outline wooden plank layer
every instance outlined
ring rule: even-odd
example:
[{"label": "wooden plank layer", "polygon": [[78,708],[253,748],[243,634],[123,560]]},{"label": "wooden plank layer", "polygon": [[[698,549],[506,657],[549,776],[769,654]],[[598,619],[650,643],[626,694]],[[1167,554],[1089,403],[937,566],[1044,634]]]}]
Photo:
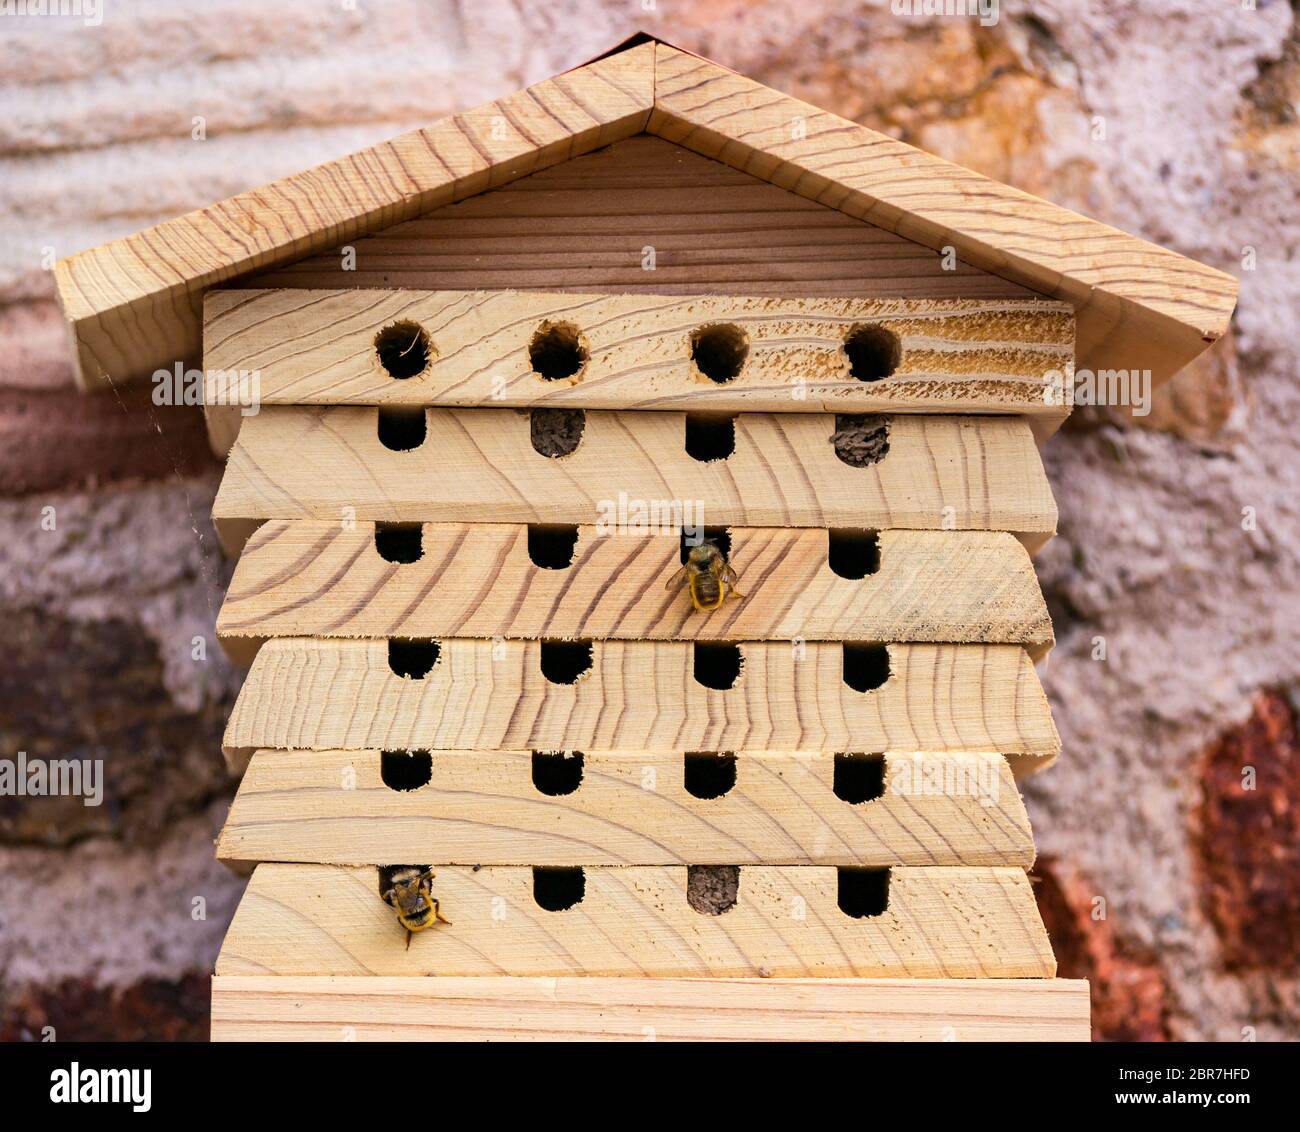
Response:
[{"label": "wooden plank layer", "polygon": [[688,870],[683,867],[586,868],[581,901],[560,911],[548,911],[535,901],[535,872],[527,867],[439,867],[432,889],[450,923],[415,934],[406,948],[406,933],[379,895],[378,869],[304,864],[264,864],[256,869],[229,929],[216,964],[216,975],[518,975],[522,976],[621,975],[675,977],[786,977],[1053,978],[1056,964],[1024,871],[1012,868],[926,868],[890,870],[887,907],[878,914],[858,917],[840,910],[840,873],[835,868],[751,866],[741,868],[735,904],[720,914],[697,911],[688,901]]},{"label": "wooden plank layer", "polygon": [[631,525],[640,517],[732,526],[1006,530],[1019,535],[1032,552],[1055,531],[1057,510],[1030,429],[1020,418],[903,416],[888,418],[888,449],[879,461],[860,468],[843,463],[831,442],[836,417],[818,414],[741,414],[735,418],[735,451],[726,459],[700,462],[685,451],[686,413],[588,411],[576,451],[554,459],[533,448],[529,412],[502,409],[428,410],[424,443],[409,451],[391,451],[380,442],[375,408],[269,407],[244,422],[212,510],[225,544],[236,551],[259,522],[267,519],[492,522]]},{"label": "wooden plank layer", "polygon": [[780,93],[709,61],[661,43],[656,45],[656,94],[647,131],[934,249],[949,247],[967,262],[1074,305],[1078,321],[1078,365],[1089,368],[1151,369],[1155,383],[1163,382],[1227,330],[1239,286],[1232,276],[919,150],[897,140]]},{"label": "wooden plank layer", "polygon": [[640,132],[653,105],[653,44],[643,44],[439,122],[58,262],[55,273],[58,294],[77,354],[79,380],[84,388],[146,377],[152,370],[200,356],[202,291],[232,278],[322,250]]},{"label": "wooden plank layer", "polygon": [[511,289],[541,291],[899,298],[1039,298],[1034,292],[1002,278],[657,137],[637,135],[351,242],[355,254],[346,261],[338,246],[234,283],[257,289],[292,287],[325,290],[352,287],[421,290]]},{"label": "wooden plank layer", "polygon": [[1008,980],[950,979],[905,980],[805,979],[525,978],[502,976],[416,978],[360,976],[302,977],[227,975],[213,979],[211,1040],[317,1042],[354,1041],[871,1041],[879,1042],[1088,1041],[1090,1034],[1089,992],[1086,981],[1057,979]]},{"label": "wooden plank layer", "polygon": [[[1051,623],[1028,554],[1012,535],[998,532],[888,531],[855,543],[812,528],[737,528],[731,532],[730,561],[739,573],[743,599],[730,598],[718,610],[695,611],[685,589],[665,587],[680,570],[679,538],[636,534],[602,534],[599,528],[577,527],[570,565],[562,569],[536,565],[531,554],[543,555],[545,530],[536,530],[531,552],[529,527],[497,524],[426,524],[419,532],[421,556],[414,562],[386,560],[393,550],[367,521],[346,529],[336,522],[271,520],[246,545],[217,621],[218,636],[237,659],[248,661],[260,640],[273,636],[582,638],[640,640],[791,640],[1018,643],[1040,654],[1052,641]],[[859,578],[842,577],[831,568],[831,547],[860,552],[862,570],[878,547],[878,570]],[[564,531],[556,538],[561,558],[569,545]]]},{"label": "wooden plank layer", "polygon": [[[487,291],[379,291],[351,289],[328,291],[288,289],[212,291],[205,299],[204,365],[208,373],[256,372],[261,404],[359,404],[795,412],[1001,412],[1064,419],[1064,374],[1073,356],[1073,313],[1067,304],[1041,300],[884,300]],[[422,372],[399,380],[384,369],[376,345],[382,330],[402,324],[425,331],[430,357]],[[728,326],[745,353],[711,379],[693,359],[692,340],[703,328]],[[577,373],[547,380],[530,356],[535,337],[559,326],[572,333]],[[899,355],[876,358],[856,377],[846,347],[854,330],[867,326],[887,334]]]},{"label": "wooden plank layer", "polygon": [[[713,862],[887,867],[903,865],[1031,866],[1035,851],[1027,814],[1005,759],[999,754],[952,753],[839,756],[828,753],[744,752],[730,762],[734,785],[715,782],[711,774],[725,774],[728,763],[704,756],[634,751],[536,755],[528,751],[393,753],[374,751],[262,751],[248,765],[218,842],[217,857],[234,862],[265,861],[358,865],[431,860],[470,865],[659,865]],[[874,772],[881,794],[861,802],[861,793]],[[426,765],[428,779],[412,787]]]},{"label": "wooden plank layer", "polygon": [[254,748],[302,749],[655,750],[995,751],[1043,766],[1059,751],[1059,739],[1030,658],[1022,647],[1005,645],[889,645],[887,681],[872,691],[857,691],[844,682],[846,649],[838,644],[740,643],[741,673],[729,689],[707,687],[695,678],[697,656],[705,673],[717,647],[677,642],[593,642],[590,668],[572,683],[552,683],[541,668],[555,650],[535,641],[443,640],[432,668],[419,680],[394,674],[387,641],[283,638],[267,642],[258,653],[229,720],[224,742],[233,765],[242,766]]}]

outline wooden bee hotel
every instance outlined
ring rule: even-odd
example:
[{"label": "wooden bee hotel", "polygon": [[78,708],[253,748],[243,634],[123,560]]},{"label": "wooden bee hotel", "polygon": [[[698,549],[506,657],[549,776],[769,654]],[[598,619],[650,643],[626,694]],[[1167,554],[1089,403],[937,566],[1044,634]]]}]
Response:
[{"label": "wooden bee hotel", "polygon": [[[228,461],[212,511],[222,543],[238,560],[216,631],[233,658],[250,666],[225,734],[225,757],[241,781],[216,853],[251,876],[215,967],[211,1028],[215,1039],[854,1038],[940,1040],[1088,1038],[1088,986],[1061,978],[1030,887],[1035,848],[1017,782],[1050,766],[1061,747],[1035,667],[1054,640],[1030,556],[1054,534],[1057,513],[1038,450],[1068,413],[1074,369],[1124,368],[1165,380],[1225,330],[1236,292],[1231,277],[903,145],[642,35],[586,65],[490,104],[61,262],[57,278],[85,386],[141,379],[183,360],[206,374],[210,435]],[[258,403],[231,403],[231,374]]]}]

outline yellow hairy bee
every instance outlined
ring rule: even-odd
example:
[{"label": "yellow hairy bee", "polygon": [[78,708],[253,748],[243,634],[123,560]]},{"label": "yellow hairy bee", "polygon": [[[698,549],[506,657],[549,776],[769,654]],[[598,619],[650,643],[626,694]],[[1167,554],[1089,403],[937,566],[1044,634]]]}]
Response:
[{"label": "yellow hairy bee", "polygon": [[438,900],[432,896],[431,883],[436,875],[429,866],[395,866],[387,871],[386,880],[387,884],[382,893],[383,900],[396,910],[399,922],[407,931],[406,945],[409,950],[412,933],[425,930],[437,922],[451,924],[441,913]]},{"label": "yellow hairy bee", "polygon": [[745,596],[735,589],[738,576],[719,547],[711,541],[706,540],[689,550],[686,563],[666,584],[665,589],[680,587],[684,579],[688,582],[691,601],[696,610],[706,611],[719,608],[728,596],[739,599]]}]

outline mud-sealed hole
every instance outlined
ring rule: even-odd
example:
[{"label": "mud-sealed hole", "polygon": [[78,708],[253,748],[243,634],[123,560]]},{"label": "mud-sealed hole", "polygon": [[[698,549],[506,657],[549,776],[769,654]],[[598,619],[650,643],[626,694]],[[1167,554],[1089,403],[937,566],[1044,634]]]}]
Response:
[{"label": "mud-sealed hole", "polygon": [[688,793],[697,798],[706,800],[724,797],[736,784],[736,755],[730,752],[686,752],[684,756],[684,785]]},{"label": "mud-sealed hole", "polygon": [[735,415],[701,413],[686,413],[685,418],[685,451],[695,460],[705,462],[728,459],[735,451]]},{"label": "mud-sealed hole", "polygon": [[528,555],[533,564],[543,569],[562,570],[570,566],[573,560],[578,536],[578,527],[574,525],[553,525],[529,524],[527,534]]},{"label": "mud-sealed hole", "polygon": [[398,791],[411,791],[427,785],[431,779],[432,769],[431,751],[423,750],[386,750],[381,752],[381,779],[388,788]]},{"label": "mud-sealed hole", "polygon": [[422,533],[422,523],[394,523],[378,522],[375,526],[374,540],[376,549],[381,558],[392,563],[409,564],[417,561],[423,556]]},{"label": "mud-sealed hole", "polygon": [[844,579],[857,580],[877,572],[880,564],[879,536],[875,530],[837,528],[828,531],[828,560],[831,571]]},{"label": "mud-sealed hole", "polygon": [[854,918],[863,918],[881,915],[888,909],[890,868],[879,869],[840,867],[837,871],[838,906],[843,913]]},{"label": "mud-sealed hole", "polygon": [[679,557],[682,564],[686,563],[690,550],[706,541],[712,542],[721,552],[725,558],[730,558],[732,537],[729,528],[717,526],[696,526],[681,528],[679,543]]},{"label": "mud-sealed hole", "polygon": [[881,326],[872,324],[860,324],[852,327],[845,336],[843,349],[849,360],[851,376],[860,381],[877,381],[888,377],[894,373],[901,362],[902,354],[901,342],[895,333]]},{"label": "mud-sealed hole", "polygon": [[889,453],[889,425],[887,417],[874,414],[837,414],[835,418],[836,428],[830,439],[838,459],[852,467],[863,468],[876,464]]},{"label": "mud-sealed hole", "polygon": [[533,867],[533,896],[538,906],[547,911],[561,911],[574,907],[583,900],[585,893],[585,873],[582,867]]},{"label": "mud-sealed hole", "polygon": [[687,867],[687,899],[691,908],[698,913],[709,915],[721,915],[734,907],[737,902],[741,867],[732,865],[693,865]]},{"label": "mud-sealed hole", "polygon": [[702,374],[716,383],[725,383],[735,379],[744,367],[749,351],[749,340],[744,330],[733,324],[722,323],[703,326],[693,331],[690,337],[690,355],[695,365]]},{"label": "mud-sealed hole", "polygon": [[563,409],[545,408],[530,410],[530,440],[535,451],[549,458],[560,458],[575,452],[582,439],[585,427],[585,411],[580,409]]},{"label": "mud-sealed hole", "polygon": [[835,753],[834,757],[833,786],[835,795],[844,802],[856,805],[880,798],[884,792],[884,755],[877,753]]},{"label": "mud-sealed hole", "polygon": [[438,661],[440,656],[440,644],[436,640],[422,639],[389,639],[388,644],[388,660],[391,671],[397,676],[413,679],[423,679]]},{"label": "mud-sealed hole", "polygon": [[579,330],[574,324],[566,322],[552,322],[548,320],[539,325],[529,344],[529,355],[531,367],[536,374],[546,380],[551,381],[572,377],[582,370],[588,359],[589,353]]},{"label": "mud-sealed hole", "polygon": [[553,684],[573,684],[592,669],[593,657],[591,641],[541,641],[539,649],[541,670],[545,678]]},{"label": "mud-sealed hole", "polygon": [[533,751],[531,755],[531,768],[533,785],[541,793],[548,796],[562,796],[570,794],[577,790],[582,781],[584,769],[584,755],[579,752],[549,751]]},{"label": "mud-sealed hole", "polygon": [[382,328],[375,337],[374,346],[377,359],[382,369],[395,379],[403,380],[417,376],[425,371],[435,353],[432,341],[422,326],[410,320],[400,320]]},{"label": "mud-sealed hole", "polygon": [[693,669],[694,679],[703,686],[718,690],[732,689],[738,679],[743,665],[743,656],[738,645],[729,643],[695,642],[693,646]]},{"label": "mud-sealed hole", "polygon": [[851,688],[860,692],[869,692],[882,686],[888,680],[890,673],[888,648],[883,645],[852,643],[843,643],[843,681]]},{"label": "mud-sealed hole", "polygon": [[408,451],[418,448],[424,443],[427,433],[427,417],[424,408],[398,408],[380,407],[378,411],[377,432],[379,441],[385,448],[395,451]]}]

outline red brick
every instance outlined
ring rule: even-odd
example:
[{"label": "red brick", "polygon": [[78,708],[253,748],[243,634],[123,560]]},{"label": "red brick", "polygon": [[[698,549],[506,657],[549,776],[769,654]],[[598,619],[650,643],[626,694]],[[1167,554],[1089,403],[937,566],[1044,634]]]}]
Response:
[{"label": "red brick", "polygon": [[191,475],[217,466],[207,443],[202,411],[196,407],[155,407],[152,403],[152,386],[146,385],[85,395],[72,390],[0,389],[0,496],[15,496],[54,490],[77,490],[96,485],[132,479],[157,479],[176,474]]},{"label": "red brick", "polygon": [[1170,1037],[1165,978],[1153,954],[1118,937],[1107,919],[1093,919],[1093,903],[1097,890],[1067,864],[1051,858],[1040,858],[1035,868],[1035,896],[1056,955],[1059,977],[1089,980],[1094,1041],[1168,1041]]},{"label": "red brick", "polygon": [[[1283,693],[1271,691],[1258,694],[1251,717],[1240,727],[1229,732],[1203,754],[1198,772],[1202,798],[1193,820],[1201,903],[1219,938],[1224,966],[1230,970],[1266,969],[1293,972],[1300,945],[1300,743],[1295,712]],[[1242,781],[1245,767],[1254,768],[1255,789],[1246,789]]]},{"label": "red brick", "polygon": [[43,1041],[43,1028],[53,1026],[56,1041],[207,1041],[209,1034],[210,976],[194,972],[176,981],[148,979],[124,988],[102,988],[84,980],[68,980],[51,987],[29,988],[6,994],[0,1009],[0,1041]]}]

